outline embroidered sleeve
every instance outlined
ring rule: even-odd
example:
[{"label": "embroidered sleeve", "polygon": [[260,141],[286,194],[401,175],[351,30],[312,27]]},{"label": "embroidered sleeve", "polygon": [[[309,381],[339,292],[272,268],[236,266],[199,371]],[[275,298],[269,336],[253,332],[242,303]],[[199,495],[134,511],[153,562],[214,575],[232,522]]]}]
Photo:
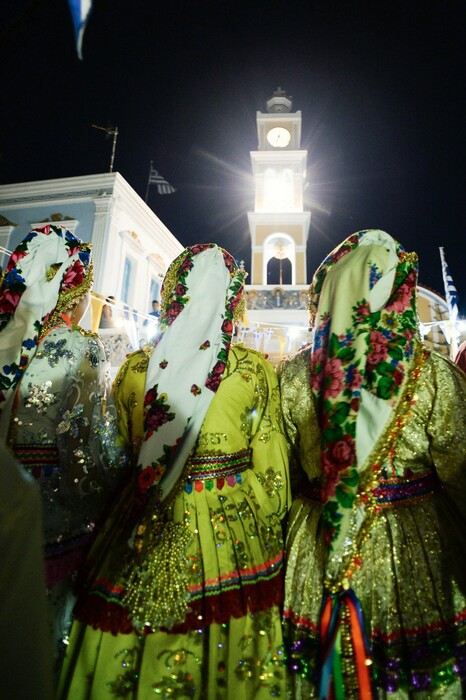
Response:
[{"label": "embroidered sleeve", "polygon": [[291,486],[293,495],[300,491],[306,476],[310,480],[320,476],[320,433],[317,416],[310,389],[309,366],[309,355],[305,350],[290,359],[282,361],[277,367],[277,372],[279,379],[284,426],[286,436],[290,451],[290,474]]},{"label": "embroidered sleeve", "polygon": [[113,388],[113,394],[117,415],[118,443],[134,454],[138,453],[143,434],[143,414],[145,379],[150,353],[145,350],[141,350],[130,355],[120,369],[116,377]]},{"label": "embroidered sleeve", "polygon": [[269,499],[272,506],[280,517],[285,517],[291,502],[288,468],[288,450],[283,428],[278,379],[272,366],[267,360],[257,357],[255,364],[255,404],[251,413],[251,443],[253,468]]}]

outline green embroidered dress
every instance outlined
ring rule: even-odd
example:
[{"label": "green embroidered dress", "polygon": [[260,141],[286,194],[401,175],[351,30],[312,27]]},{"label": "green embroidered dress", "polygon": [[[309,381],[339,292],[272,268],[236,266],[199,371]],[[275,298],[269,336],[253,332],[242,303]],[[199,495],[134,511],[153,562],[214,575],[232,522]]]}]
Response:
[{"label": "green embroidered dress", "polygon": [[[286,443],[282,429],[278,382],[272,366],[260,354],[238,345],[231,347],[225,374],[208,410],[169,512],[170,519],[189,529],[190,538],[185,552],[175,545],[160,566],[184,568],[187,578],[188,609],[184,621],[168,629],[134,630],[122,600],[124,590],[113,582],[115,573],[106,569],[107,542],[111,541],[111,548],[125,549],[123,522],[128,511],[130,484],[91,553],[92,584],[80,598],[62,676],[59,697],[76,700],[113,698],[144,699],[151,697],[190,698],[256,698],[285,697],[285,677],[279,605],[283,598],[282,562],[283,558],[282,519],[289,507]],[[130,355],[115,381],[115,396],[122,439],[137,455],[143,435],[144,384],[149,355],[145,350]]]}]

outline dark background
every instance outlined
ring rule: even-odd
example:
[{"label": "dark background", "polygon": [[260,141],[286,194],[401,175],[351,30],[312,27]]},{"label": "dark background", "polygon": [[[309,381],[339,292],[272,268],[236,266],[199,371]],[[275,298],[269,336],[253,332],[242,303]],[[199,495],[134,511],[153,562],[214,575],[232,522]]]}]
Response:
[{"label": "dark background", "polygon": [[466,3],[443,0],[428,2],[362,2],[243,0],[96,0],[84,37],[82,62],[76,56],[71,18],[66,0],[9,0],[0,11],[0,89],[1,93],[0,184],[101,173],[109,170],[112,141],[90,124],[119,127],[114,167],[144,199],[150,162],[178,191],[161,197],[151,186],[148,204],[182,244],[215,240],[250,265],[250,244],[246,212],[253,209],[254,190],[249,152],[257,148],[256,110],[265,111],[265,103],[278,85],[283,87],[303,116],[302,148],[308,148],[308,178],[305,207],[312,211],[308,259],[308,277],[328,251],[349,234],[364,227],[382,228],[420,255],[421,283],[444,294],[438,246],[444,246],[451,274],[459,292],[462,315],[466,315],[465,236],[466,97],[465,82]]}]

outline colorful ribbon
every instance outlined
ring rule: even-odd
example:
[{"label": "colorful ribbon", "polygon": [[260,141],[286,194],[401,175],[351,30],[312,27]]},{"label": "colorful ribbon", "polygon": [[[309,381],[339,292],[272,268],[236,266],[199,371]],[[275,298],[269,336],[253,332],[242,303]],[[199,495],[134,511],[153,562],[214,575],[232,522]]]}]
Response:
[{"label": "colorful ribbon", "polygon": [[324,599],[321,616],[322,664],[319,696],[320,700],[345,700],[346,696],[345,686],[349,676],[345,671],[343,660],[351,656],[354,662],[355,676],[360,700],[374,700],[376,696],[372,688],[370,671],[371,659],[368,639],[365,630],[363,614],[359,600],[353,590],[349,588],[336,594],[329,594]]}]

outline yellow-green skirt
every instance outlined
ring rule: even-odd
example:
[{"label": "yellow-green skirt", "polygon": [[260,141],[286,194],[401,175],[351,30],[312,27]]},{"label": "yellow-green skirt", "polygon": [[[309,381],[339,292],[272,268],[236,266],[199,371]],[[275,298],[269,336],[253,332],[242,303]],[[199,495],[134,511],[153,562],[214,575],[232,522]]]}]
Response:
[{"label": "yellow-green skirt", "polygon": [[241,617],[220,625],[215,623],[204,629],[192,630],[185,634],[172,634],[159,631],[141,637],[133,633],[113,635],[78,622],[74,624],[60,680],[58,698],[73,700],[114,700],[118,698],[134,700],[189,698],[207,700],[244,700],[273,698],[285,698],[285,668],[279,607],[274,607],[268,610]]}]

